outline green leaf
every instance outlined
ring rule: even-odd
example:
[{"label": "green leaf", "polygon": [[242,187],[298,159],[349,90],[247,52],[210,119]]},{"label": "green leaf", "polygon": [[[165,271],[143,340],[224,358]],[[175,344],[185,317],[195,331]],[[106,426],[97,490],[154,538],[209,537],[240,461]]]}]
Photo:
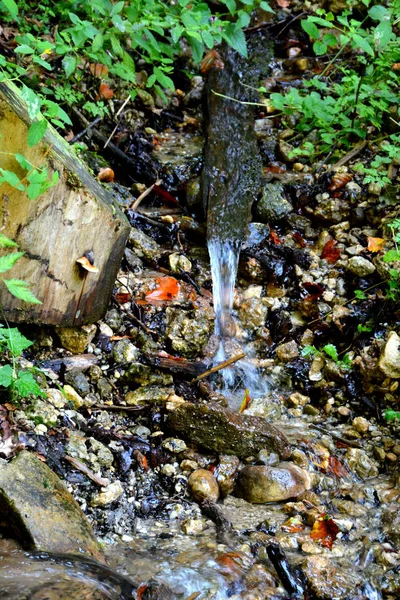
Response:
[{"label": "green leaf", "polygon": [[319,30],[315,24],[309,20],[301,21],[301,25],[304,30],[311,38],[312,39],[319,39],[320,35],[320,31]]},{"label": "green leaf", "polygon": [[309,357],[313,357],[319,354],[320,354],[316,347],[313,345],[305,345],[301,352],[301,356],[306,358]]},{"label": "green leaf", "polygon": [[29,303],[37,304],[41,304],[42,302],[36,298],[33,294],[29,289],[29,284],[24,281],[15,279],[3,279],[4,282],[9,292],[17,298]]},{"label": "green leaf", "polygon": [[394,249],[386,252],[383,256],[383,261],[386,262],[392,262],[399,261],[400,259],[400,251]]},{"label": "green leaf", "polygon": [[230,13],[233,14],[236,10],[236,4],[235,0],[223,0],[223,2],[227,7]]},{"label": "green leaf", "polygon": [[62,64],[65,74],[67,78],[71,76],[75,71],[77,63],[77,61],[75,57],[71,55],[66,55],[62,60]]},{"label": "green leaf", "polygon": [[332,344],[328,344],[323,347],[324,352],[337,363],[339,359],[336,347]]},{"label": "green leaf", "polygon": [[7,387],[5,388],[10,387],[13,381],[13,370],[11,366],[12,365],[5,365],[0,368],[0,386]]},{"label": "green leaf", "polygon": [[4,182],[17,189],[21,191],[24,191],[24,187],[19,178],[15,173],[0,168],[0,183]]},{"label": "green leaf", "polygon": [[207,31],[203,31],[202,34],[202,38],[207,48],[213,48],[214,44],[214,38],[211,33]]},{"label": "green leaf", "polygon": [[230,23],[226,27],[222,34],[224,38],[228,43],[231,46],[242,56],[247,57],[247,48],[245,34],[241,29],[237,30],[235,29],[235,25]]},{"label": "green leaf", "polygon": [[2,331],[2,336],[5,341],[7,347],[11,353],[15,356],[20,356],[24,350],[30,347],[33,343],[23,335],[21,333],[18,328],[14,327],[12,328],[7,328]]},{"label": "green leaf", "polygon": [[272,8],[267,2],[263,1],[261,2],[260,3],[260,8],[266,12],[275,13],[275,12]]},{"label": "green leaf", "polygon": [[384,19],[388,14],[388,9],[383,6],[379,5],[377,6],[373,6],[368,12],[369,16],[374,20],[380,21]]},{"label": "green leaf", "polygon": [[357,47],[358,47],[365,52],[371,56],[374,56],[374,51],[370,44],[369,43],[366,38],[364,38],[358,34],[354,34],[353,36],[353,40]]},{"label": "green leaf", "polygon": [[23,44],[19,46],[14,50],[15,53],[20,54],[27,55],[34,54],[35,50],[26,44]]},{"label": "green leaf", "polygon": [[204,53],[204,43],[199,41],[192,37],[189,37],[188,40],[192,50],[193,58],[194,62],[197,63],[201,61]]},{"label": "green leaf", "polygon": [[385,420],[390,421],[396,420],[394,419],[400,420],[400,411],[396,411],[391,409],[387,409],[384,414],[384,416]]},{"label": "green leaf", "polygon": [[13,252],[13,253],[0,257],[0,273],[2,273],[6,272],[12,268],[15,264],[24,254],[24,252]]},{"label": "green leaf", "polygon": [[376,47],[380,50],[384,49],[388,45],[391,40],[392,36],[392,27],[390,21],[386,20],[382,20],[374,30],[374,39]]},{"label": "green leaf", "polygon": [[30,395],[39,396],[45,397],[45,393],[43,392],[33,376],[31,372],[24,370],[20,370],[17,377],[14,382],[14,387],[18,392],[21,397],[26,397]]},{"label": "green leaf", "polygon": [[6,9],[7,9],[10,14],[12,18],[16,19],[18,16],[18,7],[14,0],[2,0],[2,3]]},{"label": "green leaf", "polygon": [[338,40],[335,35],[328,33],[323,36],[323,40],[322,41],[328,46],[337,46],[338,44]]},{"label": "green leaf", "polygon": [[14,241],[5,236],[4,234],[0,233],[0,247],[4,248],[13,247],[18,247],[18,244]]},{"label": "green leaf", "polygon": [[42,139],[45,134],[47,127],[47,123],[46,119],[42,119],[32,123],[28,130],[27,139],[28,146],[31,147],[35,145]]},{"label": "green leaf", "polygon": [[313,49],[316,55],[318,56],[325,55],[327,52],[328,48],[326,44],[320,41],[316,41],[313,45]]},{"label": "green leaf", "polygon": [[365,300],[367,297],[365,293],[361,290],[358,289],[354,291],[354,297],[357,299],[361,300]]},{"label": "green leaf", "polygon": [[40,111],[41,101],[39,97],[33,90],[29,88],[24,84],[21,90],[21,95],[25,101],[27,105],[28,113],[30,119],[34,119]]}]

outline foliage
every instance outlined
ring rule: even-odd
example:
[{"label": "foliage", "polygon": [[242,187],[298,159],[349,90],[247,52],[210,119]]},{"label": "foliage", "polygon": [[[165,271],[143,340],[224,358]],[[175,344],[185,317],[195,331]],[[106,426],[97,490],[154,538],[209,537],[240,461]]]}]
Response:
[{"label": "foliage", "polygon": [[[346,150],[354,138],[366,139],[372,131],[382,131],[391,115],[390,108],[399,105],[398,89],[399,83],[400,40],[395,33],[400,14],[400,3],[396,0],[385,5],[372,6],[360,21],[355,11],[347,10],[336,17],[323,9],[317,9],[315,14],[302,21],[302,27],[312,41],[315,54],[329,61],[321,73],[304,82],[303,89],[291,88],[285,93],[272,93],[270,99],[274,107],[286,115],[299,114],[297,129],[305,133],[316,130],[319,140],[315,143],[301,146],[294,151],[301,156],[313,156],[335,150]],[[382,169],[399,151],[399,136],[390,135],[386,145],[382,144],[381,153],[369,169],[359,168],[366,176],[366,182],[388,182]],[[352,51],[354,59],[345,66],[338,58],[345,51]],[[363,5],[370,5],[370,0],[363,0]],[[334,51],[334,57],[330,60],[328,54]]]},{"label": "foliage", "polygon": [[396,411],[391,409],[387,409],[384,414],[384,417],[386,421],[392,421],[396,420],[396,419],[400,421],[400,411]]},{"label": "foliage", "polygon": [[[340,359],[338,353],[336,346],[332,344],[327,344],[322,348],[323,352],[337,364],[340,368],[344,368],[346,369],[351,368],[351,359],[348,353],[344,355],[343,359]],[[300,354],[305,358],[313,358],[322,354],[314,345],[305,345]]]},{"label": "foliage", "polygon": [[[41,301],[37,299],[29,289],[29,285],[25,281],[16,279],[2,279],[9,292],[17,298],[29,303],[41,304]],[[0,257],[0,273],[4,273],[10,270],[15,264],[24,254],[24,252],[14,250],[10,253],[4,255]],[[8,249],[11,248],[18,248],[18,244],[4,235],[0,233],[0,248]]]},{"label": "foliage", "polygon": [[[78,101],[78,95],[68,83],[81,80],[89,65],[101,65],[105,68],[100,74],[95,70],[94,76],[119,78],[129,83],[132,97],[136,96],[136,64],[139,60],[150,66],[150,73],[146,83],[147,88],[154,88],[161,97],[165,98],[164,89],[174,90],[174,83],[171,77],[174,70],[174,61],[182,49],[182,39],[190,46],[193,58],[196,63],[200,62],[205,51],[224,40],[242,55],[247,55],[246,41],[243,29],[249,25],[251,11],[258,7],[271,12],[268,2],[260,0],[222,0],[212,7],[202,0],[178,0],[174,2],[166,2],[162,0],[136,0],[132,2],[101,0],[86,1],[78,3],[73,0],[63,0],[56,3],[44,0],[38,5],[28,0],[16,4],[13,0],[3,0],[0,5],[9,20],[16,22],[22,34],[16,37],[18,45],[15,52],[30,63],[30,72],[39,66],[48,71],[55,71],[53,64],[61,64],[64,73],[59,75],[55,97]],[[42,91],[51,95],[54,88],[45,86]],[[47,35],[38,36],[38,31]]]}]

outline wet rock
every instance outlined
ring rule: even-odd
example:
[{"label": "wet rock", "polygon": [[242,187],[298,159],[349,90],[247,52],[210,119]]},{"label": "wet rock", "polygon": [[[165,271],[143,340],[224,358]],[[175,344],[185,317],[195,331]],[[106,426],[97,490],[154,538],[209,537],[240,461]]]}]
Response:
[{"label": "wet rock", "polygon": [[212,311],[198,309],[189,311],[168,307],[166,310],[166,333],[173,349],[180,355],[188,358],[192,358],[201,355],[213,331],[214,323],[214,317]]},{"label": "wet rock", "polygon": [[291,162],[293,161],[295,157],[293,155],[294,147],[290,144],[281,139],[279,142],[279,152],[282,158],[285,162]]},{"label": "wet rock", "polygon": [[219,494],[219,488],[216,479],[210,471],[203,469],[197,469],[188,477],[188,486],[191,493],[196,500],[200,502],[205,499],[215,502],[218,500]]},{"label": "wet rock", "polygon": [[186,187],[186,200],[187,206],[191,209],[202,206],[201,184],[200,177],[195,177],[189,181]]},{"label": "wet rock", "polygon": [[382,521],[384,525],[384,530],[388,538],[393,544],[398,545],[400,544],[400,513],[398,504],[394,504],[385,508],[385,509],[382,515]]},{"label": "wet rock", "polygon": [[232,492],[234,488],[235,484],[235,480],[239,467],[240,462],[238,458],[239,457],[227,455],[219,455],[219,463],[217,468],[215,472],[215,476],[220,489],[222,495],[226,496]]},{"label": "wet rock", "polygon": [[123,339],[116,342],[113,349],[113,355],[114,361],[118,364],[122,364],[134,362],[139,357],[139,351],[134,344],[133,344],[127,339]]},{"label": "wet rock", "polygon": [[126,248],[124,252],[124,256],[127,263],[131,271],[135,273],[140,273],[143,269],[143,263],[141,259],[139,258],[135,252],[128,248]]},{"label": "wet rock", "polygon": [[289,362],[299,356],[299,352],[298,347],[295,341],[291,339],[291,341],[281,344],[276,348],[275,352],[278,358],[283,362]]},{"label": "wet rock", "polygon": [[84,353],[90,343],[93,339],[96,333],[96,325],[92,324],[93,325],[87,325],[80,327],[60,327],[56,328],[56,332],[60,340],[62,346],[74,354],[80,354]]},{"label": "wet rock", "polygon": [[96,386],[99,394],[102,400],[110,399],[112,395],[113,391],[113,388],[109,382],[105,378],[101,377],[97,382]]},{"label": "wet rock", "polygon": [[112,331],[118,331],[121,326],[122,322],[122,316],[120,312],[116,309],[110,309],[106,314],[104,319],[107,324],[114,330]]},{"label": "wet rock", "polygon": [[356,473],[360,478],[365,479],[372,477],[376,477],[378,474],[378,468],[376,463],[373,459],[369,458],[365,451],[361,449],[351,448],[346,451],[345,458],[347,463],[350,469]]},{"label": "wet rock", "polygon": [[155,241],[144,233],[138,229],[132,227],[129,237],[128,244],[134,248],[137,255],[141,258],[147,259],[149,261],[153,262],[157,262],[160,258],[162,253],[161,249]]},{"label": "wet rock", "polygon": [[360,256],[354,256],[349,259],[347,266],[347,269],[359,277],[365,277],[375,272],[376,268],[374,264],[368,260]]},{"label": "wet rock", "polygon": [[368,420],[363,417],[357,417],[353,419],[352,425],[355,430],[360,433],[365,433],[369,430],[370,424]]},{"label": "wet rock", "polygon": [[267,423],[263,418],[234,413],[227,409],[215,404],[200,404],[184,403],[168,413],[167,424],[174,431],[178,431],[191,441],[195,441],[206,449],[227,454],[233,454],[239,457],[245,457],[254,455],[262,448],[268,448],[277,452],[282,458],[288,458],[291,453],[289,442],[279,430]]},{"label": "wet rock", "polygon": [[349,564],[346,569],[341,562],[341,566],[336,568],[332,561],[326,556],[308,556],[302,566],[306,578],[312,592],[318,599],[325,600],[343,600],[352,596],[355,591],[362,585],[363,581],[361,575],[356,572],[353,565]]},{"label": "wet rock", "polygon": [[49,467],[29,452],[23,451],[9,463],[0,463],[0,493],[2,520],[8,520],[19,534],[26,546],[49,552],[60,553],[88,554],[99,560],[103,560],[101,551],[89,524],[77,503],[67,490],[65,486]]},{"label": "wet rock", "polygon": [[391,331],[384,347],[378,364],[382,372],[388,377],[396,379],[400,379],[400,337],[395,331]]},{"label": "wet rock", "polygon": [[256,206],[255,212],[257,217],[262,223],[271,224],[281,220],[293,211],[293,206],[286,198],[283,186],[279,183],[269,183],[264,186],[261,197]]},{"label": "wet rock", "polygon": [[250,465],[243,468],[239,473],[236,488],[236,493],[249,502],[256,503],[277,502],[291,498],[297,497],[305,491],[311,488],[311,480],[308,472],[291,463],[281,463],[278,467],[273,467],[262,465]]},{"label": "wet rock", "polygon": [[158,145],[153,151],[153,155],[162,165],[163,181],[176,188],[180,187],[197,172],[202,162],[204,141],[203,136],[184,133],[171,131],[171,132],[164,131]]},{"label": "wet rock", "polygon": [[178,454],[186,450],[187,447],[185,442],[184,441],[177,438],[168,438],[163,441],[162,446],[162,447],[175,454]]},{"label": "wet rock", "polygon": [[179,273],[183,271],[186,272],[190,272],[192,268],[191,262],[184,255],[177,253],[172,253],[169,257],[169,261],[170,267],[173,272]]},{"label": "wet rock", "polygon": [[77,432],[71,432],[67,445],[65,447],[66,453],[73,457],[78,459],[86,463],[90,463],[90,458],[86,444],[86,438],[81,433]]},{"label": "wet rock", "polygon": [[329,223],[340,223],[350,215],[350,204],[343,199],[337,198],[331,198],[328,193],[323,193],[316,196],[317,204],[314,210],[308,209],[306,212],[313,213],[315,217]]},{"label": "wet rock", "polygon": [[127,393],[125,397],[126,404],[130,406],[139,405],[143,405],[149,403],[162,403],[167,401],[170,395],[174,393],[174,389],[165,387],[155,386],[143,386],[135,390]]},{"label": "wet rock", "polygon": [[120,481],[115,481],[106,487],[99,493],[94,494],[91,499],[90,505],[94,507],[99,507],[106,506],[117,500],[123,493],[124,490]]},{"label": "wet rock", "polygon": [[246,299],[241,303],[239,310],[239,318],[244,328],[252,330],[258,329],[260,327],[264,327],[266,318],[268,313],[268,307],[266,304],[264,299],[253,297]]},{"label": "wet rock", "polygon": [[102,467],[108,468],[112,466],[114,459],[113,455],[109,448],[99,441],[94,438],[89,438],[88,442],[91,452],[96,455],[96,462]]},{"label": "wet rock", "polygon": [[173,383],[173,379],[172,375],[139,362],[133,362],[128,367],[123,377],[124,382],[133,383],[140,386],[154,385],[165,386],[171,386]]},{"label": "wet rock", "polygon": [[181,529],[186,535],[190,535],[195,536],[200,534],[204,529],[205,524],[204,523],[201,519],[188,519],[182,523]]},{"label": "wet rock", "polygon": [[76,392],[81,396],[86,396],[90,391],[90,386],[88,381],[85,375],[80,371],[75,370],[71,370],[66,373],[64,378],[66,383],[73,387]]}]

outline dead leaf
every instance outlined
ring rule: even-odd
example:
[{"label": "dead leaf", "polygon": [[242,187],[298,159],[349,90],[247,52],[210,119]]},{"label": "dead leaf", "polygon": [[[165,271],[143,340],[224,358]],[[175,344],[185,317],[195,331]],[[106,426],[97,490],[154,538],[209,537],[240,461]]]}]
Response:
[{"label": "dead leaf", "polygon": [[337,477],[348,477],[349,473],[347,469],[335,456],[331,455],[328,460],[329,463],[326,472],[333,474]]},{"label": "dead leaf", "polygon": [[154,290],[145,295],[145,300],[150,303],[162,301],[169,301],[173,299],[179,292],[180,286],[177,280],[172,277],[167,276],[165,277],[161,277],[156,279],[157,286]]},{"label": "dead leaf", "polygon": [[279,7],[284,8],[288,8],[290,4],[290,0],[277,0],[277,3]]},{"label": "dead leaf", "polygon": [[99,269],[92,264],[86,256],[79,257],[81,258],[76,259],[76,263],[80,264],[82,268],[89,272],[95,273],[99,273]]},{"label": "dead leaf", "polygon": [[327,242],[324,247],[321,253],[321,259],[326,259],[329,264],[333,264],[334,263],[339,259],[340,255],[341,254],[340,249],[336,248],[335,249],[336,241],[332,239]]},{"label": "dead leaf", "polygon": [[107,99],[111,99],[114,95],[114,91],[105,83],[101,83],[99,87],[99,93],[100,97]]},{"label": "dead leaf", "polygon": [[294,232],[292,235],[293,239],[298,243],[301,248],[305,248],[306,246],[306,244],[304,240],[301,235],[297,232]]},{"label": "dead leaf", "polygon": [[99,171],[97,178],[99,181],[106,182],[114,182],[114,176],[115,178],[114,172],[111,168],[107,167],[101,167]]},{"label": "dead leaf", "polygon": [[131,299],[131,293],[127,292],[117,292],[114,297],[119,304],[124,304],[130,301]]},{"label": "dead leaf", "polygon": [[377,238],[368,236],[367,238],[368,242],[368,246],[367,247],[368,251],[373,252],[378,252],[382,251],[384,246],[386,242],[386,240],[382,238]]},{"label": "dead leaf", "polygon": [[319,284],[311,282],[306,282],[302,284],[305,289],[306,289],[309,294],[306,298],[307,301],[314,301],[320,298],[324,292],[324,288]]},{"label": "dead leaf", "polygon": [[320,541],[321,545],[330,549],[331,549],[339,531],[339,528],[333,520],[326,514],[324,514],[317,518],[317,519],[314,523],[310,536],[314,541]]},{"label": "dead leaf", "polygon": [[292,533],[296,533],[301,531],[304,530],[304,524],[300,515],[296,515],[292,517],[291,517],[284,522],[281,526],[281,530],[285,532]]},{"label": "dead leaf", "polygon": [[92,75],[99,78],[108,76],[108,67],[102,64],[98,63],[92,63],[90,64],[89,65],[89,70]]},{"label": "dead leaf", "polygon": [[148,585],[144,584],[145,585],[141,585],[137,590],[137,596],[138,600],[143,600],[143,596],[142,596],[144,592],[145,592],[148,587]]},{"label": "dead leaf", "polygon": [[352,176],[348,173],[337,173],[333,175],[331,179],[331,183],[328,189],[331,191],[334,191],[340,189],[350,181],[352,180]]},{"label": "dead leaf", "polygon": [[239,411],[239,413],[243,413],[249,406],[250,405],[252,400],[249,393],[249,390],[246,388],[244,392],[244,396]]},{"label": "dead leaf", "polygon": [[200,72],[205,75],[211,68],[224,69],[224,63],[221,58],[220,54],[214,49],[211,49],[204,57],[200,64]]},{"label": "dead leaf", "polygon": [[133,336],[123,335],[114,335],[110,337],[110,341],[119,341],[123,339],[131,339],[132,337]]},{"label": "dead leaf", "polygon": [[278,245],[282,244],[282,242],[281,240],[276,233],[272,230],[270,232],[270,237],[273,242],[274,243]]}]

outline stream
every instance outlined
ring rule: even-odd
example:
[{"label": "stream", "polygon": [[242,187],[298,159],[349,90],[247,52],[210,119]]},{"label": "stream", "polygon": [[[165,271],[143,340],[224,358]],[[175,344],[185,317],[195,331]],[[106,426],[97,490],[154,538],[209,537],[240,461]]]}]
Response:
[{"label": "stream", "polygon": [[[268,74],[272,54],[269,45],[258,32],[250,42],[250,63],[238,58],[231,49],[221,53],[225,68],[210,71],[208,86],[208,125],[202,181],[202,204],[207,210],[207,257],[199,244],[173,252],[196,265],[201,293],[193,300],[188,291],[192,281],[189,267],[173,269],[164,259],[162,245],[171,233],[163,221],[151,238],[152,217],[145,212],[131,216],[135,231],[123,271],[117,285],[119,294],[143,295],[135,314],[147,319],[145,326],[122,328],[113,305],[88,353],[100,360],[104,347],[110,355],[114,335],[124,354],[120,359],[114,351],[112,369],[106,360],[90,369],[91,381],[105,389],[107,372],[115,374],[100,406],[90,399],[90,391],[81,391],[85,419],[69,406],[50,406],[72,431],[50,434],[50,443],[38,429],[26,432],[24,443],[57,468],[60,462],[58,445],[67,447],[66,453],[91,465],[92,470],[120,484],[120,495],[103,503],[98,481],[93,484],[79,469],[59,471],[102,542],[107,566],[81,556],[59,555],[20,547],[5,535],[0,541],[0,600],[394,600],[399,597],[399,474],[378,462],[376,447],[379,442],[396,457],[389,428],[370,417],[350,420],[351,410],[331,414],[333,395],[314,411],[307,376],[331,389],[320,374],[325,365],[318,356],[304,366],[298,352],[288,356],[291,347],[282,349],[282,365],[257,350],[260,345],[272,348],[265,322],[269,314],[269,329],[289,328],[279,339],[284,347],[291,342],[287,301],[278,284],[289,288],[289,278],[279,272],[284,253],[288,272],[302,272],[302,250],[266,240],[252,221],[251,210],[260,186],[261,158],[253,125],[253,108],[217,96],[215,92],[246,101],[258,99],[248,89]],[[174,389],[172,375],[137,359],[125,356],[135,343],[146,351],[158,349],[155,340],[158,332],[169,334],[167,359],[184,349],[187,360],[195,365],[213,331],[214,351],[209,364],[215,365],[244,350],[247,357],[213,376],[212,383],[198,388],[200,397],[212,400],[224,419],[229,409],[238,417],[259,418],[284,438],[283,449],[223,450],[205,440],[180,440],[181,428],[170,423],[156,403],[197,406],[189,383],[178,375]],[[147,303],[158,260],[180,279],[177,304]],[[251,266],[261,270],[272,255],[276,278],[265,297],[259,272],[247,283],[242,271]],[[218,483],[216,495],[197,495],[191,477],[203,469]],[[108,412],[118,380],[125,377],[129,388],[123,399],[133,413]],[[250,472],[259,467],[277,474],[268,491],[279,488],[279,499],[257,497],[261,471]],[[208,305],[205,272],[211,273],[214,314]],[[330,365],[333,383],[345,381],[337,364]],[[238,414],[245,393],[252,399],[243,416]],[[305,386],[291,389],[290,374]],[[135,228],[142,217],[145,232]],[[251,252],[240,259],[241,250],[250,248]],[[205,336],[205,344],[191,347]],[[205,412],[199,430],[209,417]]]}]

